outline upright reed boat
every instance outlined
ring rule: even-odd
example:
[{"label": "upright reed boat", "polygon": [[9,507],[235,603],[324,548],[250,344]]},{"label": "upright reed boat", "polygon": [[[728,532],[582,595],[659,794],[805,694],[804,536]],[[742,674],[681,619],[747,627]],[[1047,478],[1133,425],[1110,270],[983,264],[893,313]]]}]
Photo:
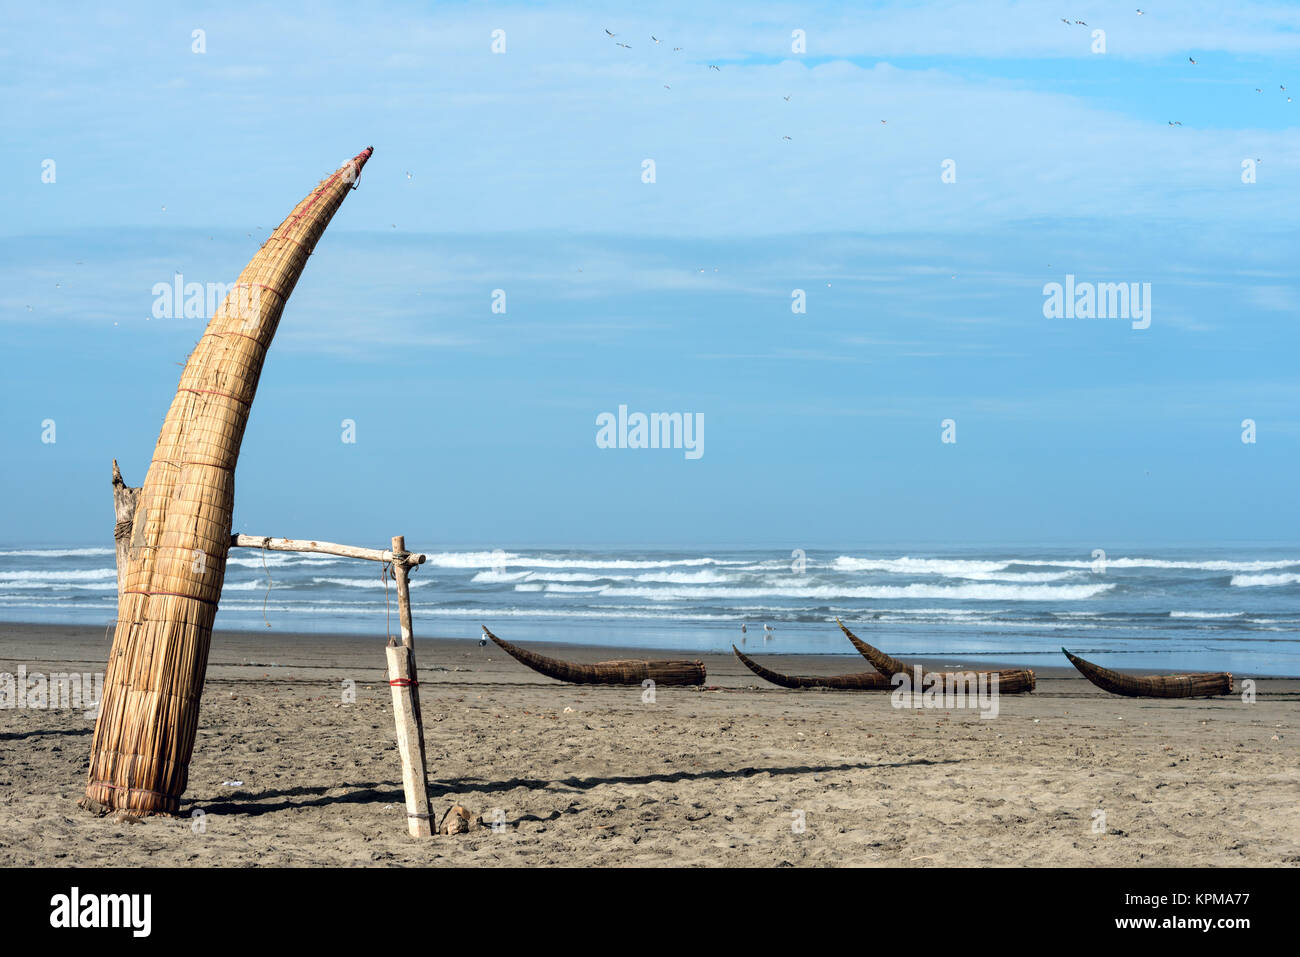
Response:
[{"label": "upright reed boat", "polygon": [[186,786],[195,736],[213,621],[221,593],[231,537],[235,465],[263,362],[286,302],[316,244],[374,151],[368,147],[320,183],[276,228],[240,275],[235,288],[213,315],[200,342],[188,358],[136,505],[119,594],[118,618],[93,740],[84,807],[101,810],[120,810],[134,816],[175,812]]}]

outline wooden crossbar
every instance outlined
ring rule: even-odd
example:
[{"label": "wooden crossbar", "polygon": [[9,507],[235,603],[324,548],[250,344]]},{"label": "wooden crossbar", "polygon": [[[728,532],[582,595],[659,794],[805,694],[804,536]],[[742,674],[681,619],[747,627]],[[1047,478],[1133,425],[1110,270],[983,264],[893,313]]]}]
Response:
[{"label": "wooden crossbar", "polygon": [[241,534],[232,534],[231,547],[244,547],[277,551],[293,551],[337,555],[335,556],[388,563],[396,562],[406,566],[420,565],[426,562],[426,555],[368,548],[311,540],[300,540]]}]

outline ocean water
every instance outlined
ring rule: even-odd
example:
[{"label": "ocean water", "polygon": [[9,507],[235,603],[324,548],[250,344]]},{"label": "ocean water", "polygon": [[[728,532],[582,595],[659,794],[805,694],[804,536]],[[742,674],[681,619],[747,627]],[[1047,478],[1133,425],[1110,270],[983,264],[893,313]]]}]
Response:
[{"label": "ocean water", "polygon": [[[546,549],[433,551],[411,578],[415,635],[476,637],[482,623],[506,639],[674,649],[682,652],[727,651],[733,642],[749,652],[844,654],[846,671],[865,667],[840,634],[833,621],[837,615],[864,638],[897,655],[949,655],[1029,665],[1065,665],[1060,646],[1115,667],[1226,670],[1245,675],[1300,675],[1300,548],[1133,550],[1099,560],[1074,550],[963,548],[921,550],[835,549],[806,551],[803,565],[789,553],[751,549],[657,550]],[[216,628],[385,635],[397,629],[396,592],[374,563],[323,556],[233,549],[229,562]],[[117,614],[113,549],[89,546],[80,548],[0,547],[0,621],[110,624]]]}]

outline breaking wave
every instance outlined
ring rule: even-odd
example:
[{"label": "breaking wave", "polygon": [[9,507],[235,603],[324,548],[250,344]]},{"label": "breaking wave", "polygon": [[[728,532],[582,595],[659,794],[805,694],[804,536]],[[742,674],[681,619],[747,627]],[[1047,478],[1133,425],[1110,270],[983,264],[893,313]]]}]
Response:
[{"label": "breaking wave", "polygon": [[[1062,586],[988,584],[954,585],[936,585],[916,583],[903,586],[852,586],[824,585],[799,588],[787,587],[716,587],[654,588],[614,586],[604,586],[595,590],[603,597],[636,597],[664,601],[711,599],[758,598],[767,596],[826,599],[867,599],[922,598],[952,600],[1073,601],[1092,598],[1113,588],[1113,584],[1097,584]],[[546,585],[545,591],[563,592],[570,586]],[[519,585],[516,590],[535,590],[541,586]]]},{"label": "breaking wave", "polygon": [[83,557],[115,555],[115,549],[92,547],[85,548],[0,550],[0,557],[27,557],[50,558]]},{"label": "breaking wave", "polygon": [[1278,586],[1300,584],[1300,574],[1274,574],[1270,575],[1234,575],[1230,581],[1230,586],[1243,587]]},{"label": "breaking wave", "polygon": [[35,571],[27,570],[8,572],[0,572],[0,586],[15,586],[19,583],[27,582],[42,583],[55,583],[116,580],[116,570],[113,568],[66,571],[53,570],[45,571]]}]

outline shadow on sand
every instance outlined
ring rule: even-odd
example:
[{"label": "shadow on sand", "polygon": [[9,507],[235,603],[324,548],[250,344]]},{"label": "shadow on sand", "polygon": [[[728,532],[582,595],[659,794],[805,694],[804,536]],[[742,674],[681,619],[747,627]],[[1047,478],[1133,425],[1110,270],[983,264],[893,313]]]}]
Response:
[{"label": "shadow on sand", "polygon": [[80,736],[93,734],[93,728],[87,727],[72,729],[40,729],[22,732],[0,732],[0,741],[22,740],[37,736],[54,735]]},{"label": "shadow on sand", "polygon": [[[518,788],[579,792],[605,785],[636,785],[745,778],[763,774],[781,777],[863,770],[876,770],[961,763],[956,759],[916,760],[888,763],[845,763],[829,765],[801,765],[778,767],[750,767],[701,771],[680,771],[652,774],[572,777],[549,780],[538,778],[517,778],[495,781],[472,777],[430,783],[430,799],[436,799],[458,794],[503,792]],[[257,816],[278,811],[343,804],[359,804],[381,802],[405,804],[404,793],[397,782],[368,782],[322,787],[299,787],[241,794],[213,802],[188,801],[189,808],[201,808],[206,813]],[[557,810],[545,819],[526,814],[515,821],[553,820],[561,815]],[[347,793],[330,794],[342,790]]]}]

